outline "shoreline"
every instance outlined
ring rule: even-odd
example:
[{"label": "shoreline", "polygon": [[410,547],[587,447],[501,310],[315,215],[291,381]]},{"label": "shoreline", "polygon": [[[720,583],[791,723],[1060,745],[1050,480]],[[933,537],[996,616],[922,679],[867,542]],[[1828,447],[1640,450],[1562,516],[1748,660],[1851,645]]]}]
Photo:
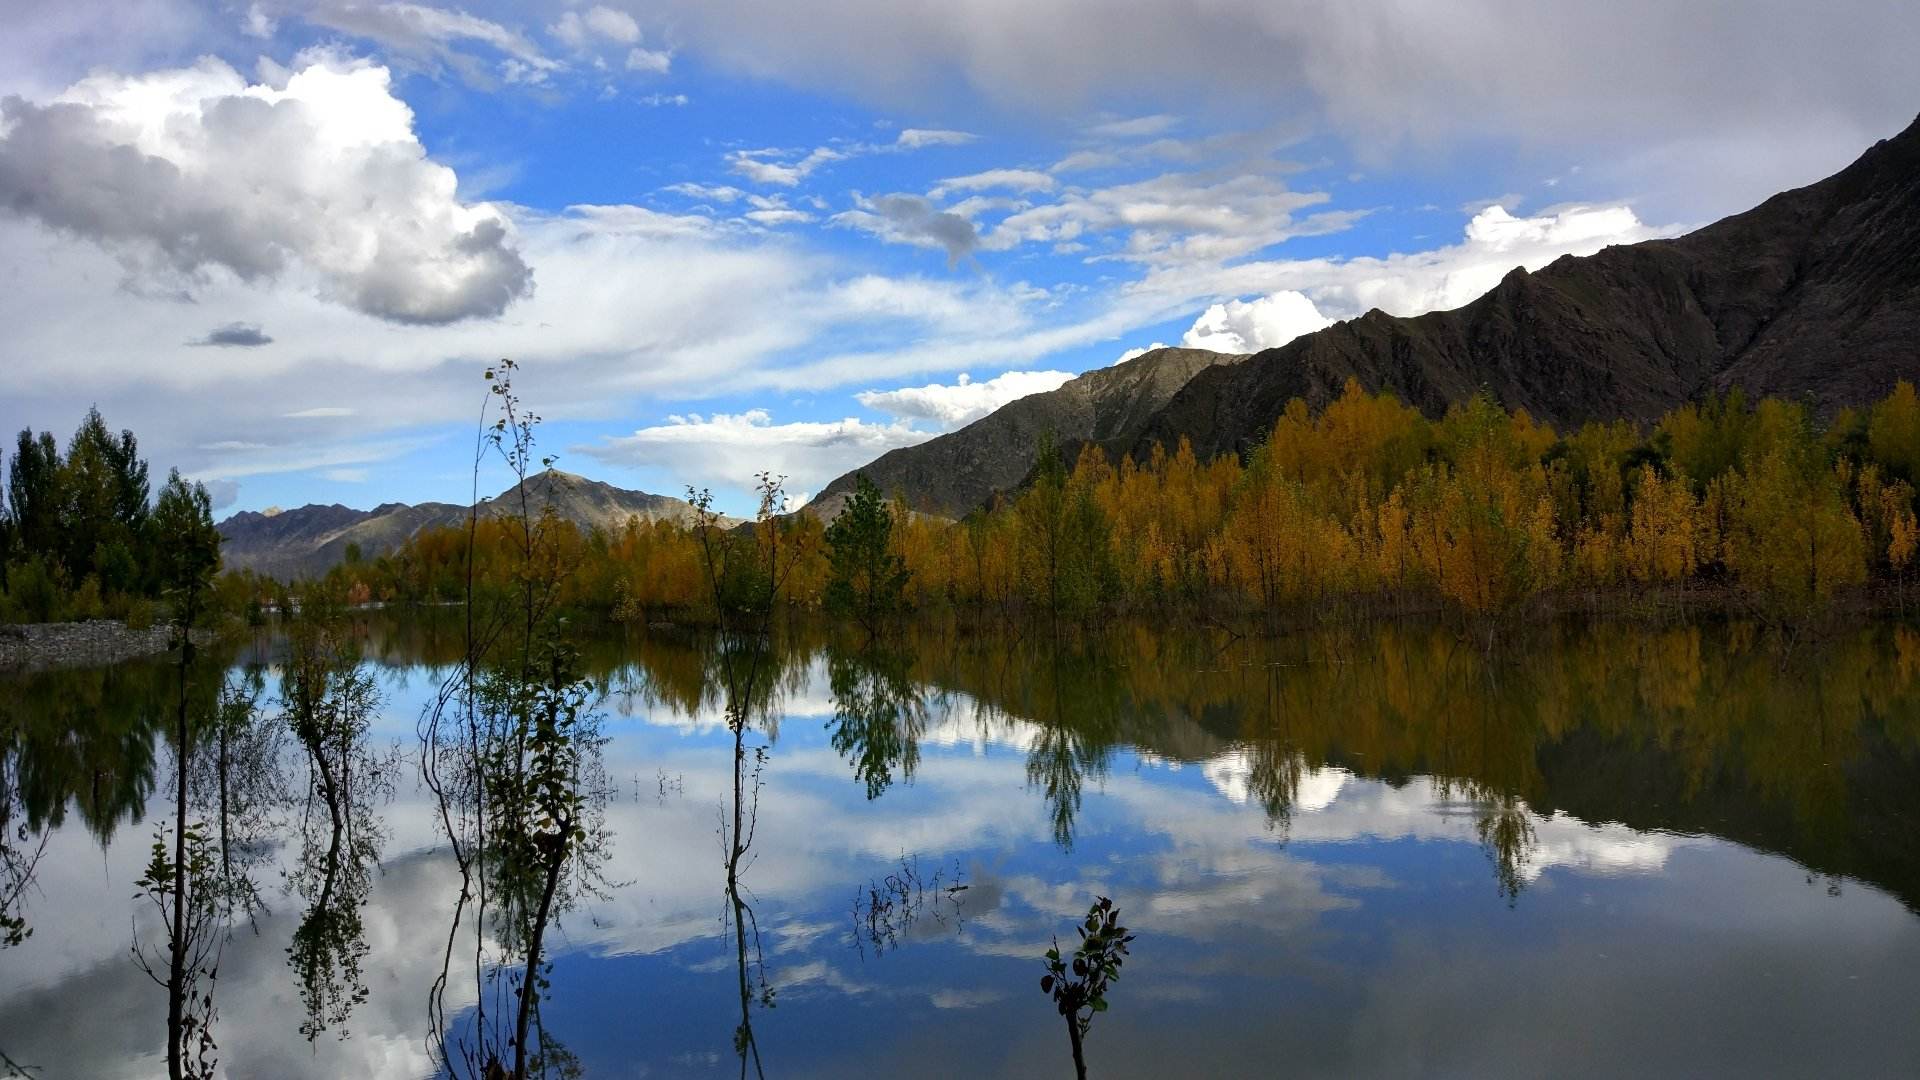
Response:
[{"label": "shoreline", "polygon": [[[15,673],[78,667],[110,665],[167,653],[173,645],[173,626],[161,623],[144,630],[133,630],[119,620],[99,619],[80,622],[0,624],[0,672]],[[205,630],[195,633],[196,643],[212,639]]]}]

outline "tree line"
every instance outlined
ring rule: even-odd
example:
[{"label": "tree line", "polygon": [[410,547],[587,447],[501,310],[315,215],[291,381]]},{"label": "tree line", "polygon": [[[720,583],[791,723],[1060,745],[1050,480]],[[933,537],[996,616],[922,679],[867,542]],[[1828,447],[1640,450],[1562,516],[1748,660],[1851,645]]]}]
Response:
[{"label": "tree line", "polygon": [[217,557],[218,536],[213,530],[210,501],[202,485],[186,483],[174,470],[155,499],[149,480],[149,467],[131,430],[113,434],[96,408],[80,424],[63,453],[51,432],[20,431],[10,460],[1,450],[6,476],[5,492],[0,497],[0,622],[53,621],[109,617],[150,624],[160,604],[181,587],[186,564],[204,562],[210,569]]},{"label": "tree line", "polygon": [[[897,612],[958,611],[1078,618],[1115,610],[1258,614],[1346,607],[1394,611],[1437,607],[1480,616],[1594,604],[1717,604],[1788,617],[1814,614],[1845,598],[1903,603],[1920,549],[1914,486],[1920,475],[1920,396],[1904,381],[1877,403],[1822,419],[1805,403],[1730,394],[1677,408],[1645,428],[1628,421],[1592,422],[1566,435],[1480,395],[1433,419],[1385,394],[1370,394],[1354,383],[1317,414],[1295,399],[1258,447],[1202,462],[1187,443],[1116,461],[1094,444],[1069,454],[1047,441],[1025,487],[958,521],[916,512],[906,494],[885,497],[864,480],[832,523],[772,506],[741,528],[633,520],[620,529],[581,531],[556,522],[553,557],[567,564],[562,603],[628,620],[713,619],[715,602],[835,611],[868,625]],[[511,525],[484,520],[473,527],[422,532],[395,552],[333,569],[330,582],[358,599],[423,603],[459,599],[469,579],[504,588],[517,571]],[[793,559],[778,586],[739,579],[708,589],[702,543],[751,547],[778,541]]]}]

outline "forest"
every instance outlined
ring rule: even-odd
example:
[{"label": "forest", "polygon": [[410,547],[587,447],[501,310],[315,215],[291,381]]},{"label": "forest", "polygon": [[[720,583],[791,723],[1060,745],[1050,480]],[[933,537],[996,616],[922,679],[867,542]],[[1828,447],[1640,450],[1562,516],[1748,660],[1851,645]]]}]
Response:
[{"label": "forest", "polygon": [[[1868,409],[1841,411],[1823,423],[1806,403],[1728,395],[1675,409],[1644,428],[1624,419],[1562,434],[1479,395],[1437,419],[1353,384],[1317,415],[1298,399],[1250,452],[1199,461],[1185,442],[1142,459],[1044,445],[1026,486],[958,522],[914,511],[910,493],[881,494],[865,483],[833,523],[784,510],[778,477],[765,477],[759,519],[737,529],[633,521],[620,530],[583,532],[555,519],[541,523],[545,557],[565,567],[562,603],[624,620],[704,620],[714,616],[703,540],[749,551],[777,547],[778,582],[766,557],[732,559],[731,566],[762,568],[760,582],[732,582],[736,602],[835,611],[868,622],[892,613],[945,611],[1081,619],[1104,612],[1171,612],[1207,619],[1293,612],[1442,610],[1479,617],[1586,608],[1637,611],[1714,607],[1780,619],[1803,619],[1841,608],[1905,605],[1920,544],[1913,485],[1920,474],[1920,396],[1904,381]],[[478,588],[507,587],[526,563],[517,525],[482,519],[468,528],[424,532],[393,553],[336,566],[326,583],[355,602],[414,604],[460,601],[471,576]],[[273,597],[273,582],[227,581],[226,595]]]}]

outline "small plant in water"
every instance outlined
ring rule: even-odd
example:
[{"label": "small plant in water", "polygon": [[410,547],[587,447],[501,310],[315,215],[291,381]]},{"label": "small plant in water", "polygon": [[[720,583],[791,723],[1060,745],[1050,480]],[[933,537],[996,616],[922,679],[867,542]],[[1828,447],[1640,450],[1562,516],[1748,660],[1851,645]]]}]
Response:
[{"label": "small plant in water", "polygon": [[1082,941],[1069,958],[1062,955],[1057,937],[1045,956],[1047,972],[1040,981],[1042,992],[1050,994],[1068,1029],[1077,1078],[1084,1080],[1087,1074],[1082,1044],[1095,1014],[1108,1010],[1106,995],[1109,984],[1116,981],[1134,935],[1118,922],[1118,912],[1110,899],[1102,896],[1090,907],[1083,924],[1075,929]]}]

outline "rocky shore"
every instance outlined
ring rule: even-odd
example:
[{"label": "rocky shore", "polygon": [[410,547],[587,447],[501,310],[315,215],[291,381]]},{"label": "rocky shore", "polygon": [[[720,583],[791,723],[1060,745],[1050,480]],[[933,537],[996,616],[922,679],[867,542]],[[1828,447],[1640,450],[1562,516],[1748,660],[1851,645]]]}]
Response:
[{"label": "rocky shore", "polygon": [[115,620],[92,620],[78,623],[0,624],[0,671],[9,671],[104,665],[167,652],[171,644],[173,633],[171,626],[163,624],[143,630],[134,630]]}]

